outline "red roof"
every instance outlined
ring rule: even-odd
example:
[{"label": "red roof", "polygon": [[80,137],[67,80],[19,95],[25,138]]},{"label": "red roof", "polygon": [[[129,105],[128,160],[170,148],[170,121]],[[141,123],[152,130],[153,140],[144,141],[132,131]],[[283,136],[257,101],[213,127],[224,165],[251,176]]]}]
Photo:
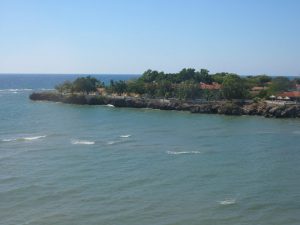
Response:
[{"label": "red roof", "polygon": [[199,87],[202,89],[213,90],[217,90],[221,89],[221,85],[215,82],[211,83],[213,84],[208,84],[201,82],[200,81]]},{"label": "red roof", "polygon": [[253,91],[258,91],[265,90],[268,88],[264,86],[265,87],[256,86],[251,89]]},{"label": "red roof", "polygon": [[293,91],[289,92],[284,92],[280,94],[281,97],[285,97],[296,98],[300,98],[300,91]]}]

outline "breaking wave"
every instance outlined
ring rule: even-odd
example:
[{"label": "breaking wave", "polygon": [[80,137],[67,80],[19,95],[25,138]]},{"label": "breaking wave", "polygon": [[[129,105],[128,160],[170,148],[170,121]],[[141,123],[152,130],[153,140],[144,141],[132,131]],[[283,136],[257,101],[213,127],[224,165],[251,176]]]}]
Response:
[{"label": "breaking wave", "polygon": [[94,141],[80,140],[72,140],[71,143],[75,145],[93,145],[96,143]]},{"label": "breaking wave", "polygon": [[20,139],[22,140],[35,140],[39,139],[44,138],[47,136],[45,135],[43,135],[41,136],[26,137]]},{"label": "breaking wave", "polygon": [[234,199],[225,199],[227,200],[219,201],[217,202],[221,205],[231,205],[236,203],[236,200]]},{"label": "breaking wave", "polygon": [[120,138],[128,138],[132,136],[128,134],[129,135],[120,135]]},{"label": "breaking wave", "polygon": [[47,135],[42,135],[40,136],[25,137],[17,138],[12,138],[2,139],[2,142],[6,142],[17,141],[30,141],[39,139],[47,137],[45,136]]},{"label": "breaking wave", "polygon": [[172,155],[189,154],[199,154],[202,152],[196,151],[168,151],[165,153]]},{"label": "breaking wave", "polygon": [[16,93],[24,91],[31,91],[34,89],[24,88],[22,89],[0,89],[0,92],[3,92]]}]

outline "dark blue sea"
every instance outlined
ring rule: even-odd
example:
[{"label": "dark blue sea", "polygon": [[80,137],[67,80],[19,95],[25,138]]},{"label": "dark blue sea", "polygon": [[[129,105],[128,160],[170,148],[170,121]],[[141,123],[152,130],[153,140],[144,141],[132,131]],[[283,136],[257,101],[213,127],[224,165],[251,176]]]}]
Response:
[{"label": "dark blue sea", "polygon": [[[191,114],[187,112],[165,111],[146,109],[114,108],[105,106],[84,106],[45,102],[31,102],[28,97],[31,92],[53,89],[55,85],[65,80],[72,80],[79,76],[63,75],[1,75],[0,76],[0,225],[38,225],[42,224],[75,225],[87,224],[120,225],[287,225],[300,225],[300,119],[267,119],[262,117]],[[133,75],[99,75],[98,78],[104,81],[135,78]]]}]

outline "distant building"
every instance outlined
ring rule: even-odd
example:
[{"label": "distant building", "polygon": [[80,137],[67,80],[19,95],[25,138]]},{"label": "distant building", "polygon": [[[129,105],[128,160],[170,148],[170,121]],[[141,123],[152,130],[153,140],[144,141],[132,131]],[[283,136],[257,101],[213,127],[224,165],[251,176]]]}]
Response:
[{"label": "distant building", "polygon": [[261,87],[262,86],[256,86],[252,88],[251,87],[250,93],[255,96],[259,94],[261,91],[266,90],[269,88],[265,86]]},{"label": "distant building", "polygon": [[97,92],[101,95],[106,95],[107,93],[106,94],[106,89],[104,88],[97,88]]},{"label": "distant building", "polygon": [[222,86],[220,86],[222,85],[216,82],[211,83],[213,84],[208,84],[201,82],[200,81],[199,87],[200,89],[207,90],[220,90]]},{"label": "distant building", "polygon": [[300,84],[296,84],[296,90],[299,91],[300,91]]},{"label": "distant building", "polygon": [[287,97],[291,99],[289,100],[300,100],[300,91],[292,91],[288,92],[284,92],[278,95],[283,98]]},{"label": "distant building", "polygon": [[265,86],[264,87],[256,86],[252,88],[251,91],[255,92],[259,92],[263,90],[267,90],[269,88]]}]

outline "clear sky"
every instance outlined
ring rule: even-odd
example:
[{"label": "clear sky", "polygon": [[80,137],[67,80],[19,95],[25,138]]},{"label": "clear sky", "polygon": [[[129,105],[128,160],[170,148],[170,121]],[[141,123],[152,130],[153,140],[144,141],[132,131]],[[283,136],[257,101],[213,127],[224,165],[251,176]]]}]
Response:
[{"label": "clear sky", "polygon": [[34,0],[0,0],[0,73],[141,73],[149,68],[169,72],[175,72],[184,67],[206,68],[213,72],[234,72],[242,74],[300,75],[300,0]]}]

